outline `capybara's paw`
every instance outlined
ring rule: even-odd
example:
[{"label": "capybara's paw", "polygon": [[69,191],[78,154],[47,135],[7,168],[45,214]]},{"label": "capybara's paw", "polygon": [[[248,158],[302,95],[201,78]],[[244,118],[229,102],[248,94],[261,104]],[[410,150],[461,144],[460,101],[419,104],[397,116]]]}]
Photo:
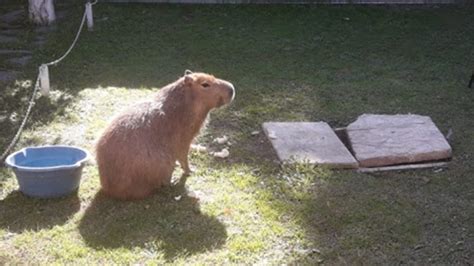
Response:
[{"label": "capybara's paw", "polygon": [[173,186],[180,187],[185,187],[185,182],[186,184],[187,179],[189,176],[189,174],[187,174],[183,173],[179,179],[174,179],[173,182]]},{"label": "capybara's paw", "polygon": [[190,165],[187,169],[183,169],[184,171],[183,175],[188,176],[189,176],[194,173],[195,173],[196,169],[195,167],[191,166]]}]

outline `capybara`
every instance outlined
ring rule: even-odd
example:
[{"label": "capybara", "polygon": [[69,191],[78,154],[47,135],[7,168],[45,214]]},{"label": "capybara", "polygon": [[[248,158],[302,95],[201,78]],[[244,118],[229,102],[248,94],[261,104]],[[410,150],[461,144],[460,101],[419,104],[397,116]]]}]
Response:
[{"label": "capybara", "polygon": [[105,194],[118,199],[141,199],[150,195],[159,187],[170,184],[176,161],[180,163],[185,175],[189,175],[188,153],[193,139],[198,133],[209,112],[213,109],[229,103],[233,100],[235,93],[234,86],[229,82],[204,73],[196,73],[186,70],[185,75],[174,82],[162,88],[151,100],[140,103],[126,110],[113,119],[111,123],[101,135],[96,145],[96,155],[102,189]]}]

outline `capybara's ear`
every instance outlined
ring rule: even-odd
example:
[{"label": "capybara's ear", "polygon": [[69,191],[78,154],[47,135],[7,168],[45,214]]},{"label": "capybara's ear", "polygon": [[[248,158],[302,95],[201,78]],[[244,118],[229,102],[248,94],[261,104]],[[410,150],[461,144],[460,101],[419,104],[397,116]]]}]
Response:
[{"label": "capybara's ear", "polygon": [[184,78],[184,80],[185,84],[189,85],[193,83],[194,79],[193,76],[189,75],[186,75]]},{"label": "capybara's ear", "polygon": [[194,73],[193,72],[189,70],[185,70],[185,77],[184,75],[185,84],[191,84],[194,80],[192,76],[190,75]]}]

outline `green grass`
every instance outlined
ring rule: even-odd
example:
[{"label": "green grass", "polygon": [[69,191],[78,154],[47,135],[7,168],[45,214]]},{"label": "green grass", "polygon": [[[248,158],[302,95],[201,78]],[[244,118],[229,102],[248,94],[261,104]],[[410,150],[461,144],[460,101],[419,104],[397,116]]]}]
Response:
[{"label": "green grass", "polygon": [[[100,194],[97,170],[93,162],[84,169],[82,185],[76,195],[54,200],[41,200],[25,197],[19,191],[12,171],[0,168],[0,262],[11,264],[165,264],[372,264],[466,264],[474,260],[474,178],[474,92],[466,87],[473,67],[474,49],[474,9],[469,7],[413,8],[400,7],[141,5],[97,4],[94,10],[96,20],[94,32],[84,32],[77,46],[66,60],[50,70],[53,92],[51,98],[40,98],[17,149],[29,145],[60,143],[79,145],[92,150],[94,142],[113,114],[127,105],[148,97],[162,86],[176,79],[187,69],[212,73],[236,84],[237,97],[231,106],[213,113],[197,142],[216,150],[222,147],[212,143],[213,138],[228,134],[232,143],[229,159],[219,160],[205,153],[192,152],[190,160],[197,170],[188,180],[187,191],[194,191],[194,197],[181,187],[167,188],[149,199],[133,202],[114,201]],[[448,169],[440,172],[431,170],[365,174],[301,165],[279,167],[271,147],[262,135],[251,135],[264,121],[325,121],[334,127],[345,126],[363,113],[415,113],[430,116],[444,133],[452,128],[454,157]],[[31,89],[21,81],[35,79],[36,64],[59,57],[69,45],[77,28],[83,7],[70,4],[68,19],[60,23],[44,48],[35,51],[34,62],[24,70],[19,83],[6,86],[1,93],[2,110],[9,118],[13,112],[21,119]],[[0,147],[4,147],[19,124],[7,118],[0,126]]]}]

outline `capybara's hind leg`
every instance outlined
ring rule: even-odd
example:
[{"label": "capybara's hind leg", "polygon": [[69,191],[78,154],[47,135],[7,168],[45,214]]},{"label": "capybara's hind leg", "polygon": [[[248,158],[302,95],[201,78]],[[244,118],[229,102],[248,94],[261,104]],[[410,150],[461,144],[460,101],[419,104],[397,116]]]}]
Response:
[{"label": "capybara's hind leg", "polygon": [[171,181],[174,168],[174,165],[170,164],[164,164],[156,170],[159,175],[158,179],[154,180],[154,183],[157,188],[163,186],[169,186],[171,185]]},{"label": "capybara's hind leg", "polygon": [[127,188],[113,188],[115,189],[106,188],[102,187],[102,191],[107,195],[111,196],[111,197],[123,200],[136,200],[143,199],[153,194],[155,189],[151,188],[153,187],[136,184]]}]

